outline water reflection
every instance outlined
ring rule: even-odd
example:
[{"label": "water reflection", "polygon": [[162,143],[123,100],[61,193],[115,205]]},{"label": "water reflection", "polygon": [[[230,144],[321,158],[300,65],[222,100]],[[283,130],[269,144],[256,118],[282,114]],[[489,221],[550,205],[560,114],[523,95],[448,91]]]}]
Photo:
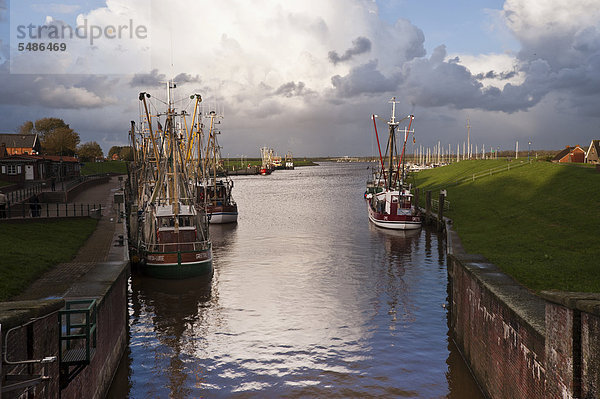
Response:
[{"label": "water reflection", "polygon": [[162,281],[134,275],[132,279],[130,307],[131,332],[130,355],[123,368],[129,369],[129,386],[122,384],[121,397],[234,397],[474,397],[476,388],[454,347],[449,344],[445,304],[447,280],[443,245],[435,231],[424,229],[409,232],[380,230],[368,222],[362,194],[368,171],[363,165],[328,164],[317,168],[305,168],[276,173],[268,177],[238,177],[235,183],[240,216],[237,225],[211,225],[215,273],[212,280]]}]

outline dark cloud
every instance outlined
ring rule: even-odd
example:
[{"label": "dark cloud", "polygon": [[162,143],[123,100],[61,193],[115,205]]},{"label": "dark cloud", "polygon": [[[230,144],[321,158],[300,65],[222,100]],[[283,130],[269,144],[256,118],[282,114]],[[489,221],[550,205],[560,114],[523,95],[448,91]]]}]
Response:
[{"label": "dark cloud", "polygon": [[337,96],[346,97],[351,97],[363,94],[372,94],[390,92],[395,92],[401,79],[399,74],[388,78],[381,73],[377,68],[377,61],[373,60],[365,64],[351,69],[348,75],[344,76],[336,75],[331,78]]},{"label": "dark cloud", "polygon": [[201,79],[198,75],[194,76],[191,75],[187,73],[180,73],[173,78],[173,81],[179,84],[190,83],[201,83]]},{"label": "dark cloud", "polygon": [[[145,73],[135,74],[129,83],[130,87],[144,87],[142,88],[161,87],[169,80],[164,73],[159,73],[158,69],[154,69],[149,73]],[[177,84],[194,83],[202,83],[199,75],[193,76],[187,73],[180,73],[171,79]]]},{"label": "dark cloud", "polygon": [[371,42],[368,38],[362,37],[358,37],[352,42],[353,46],[345,51],[345,53],[340,57],[336,51],[331,51],[327,54],[329,59],[334,65],[340,62],[348,61],[349,60],[356,55],[357,55],[369,52],[371,49]]},{"label": "dark cloud", "polygon": [[506,72],[502,72],[498,73],[492,70],[493,71],[489,71],[486,73],[480,73],[476,75],[474,75],[474,78],[478,80],[489,79],[504,80],[508,80],[516,76],[517,72],[515,71]]},{"label": "dark cloud", "polygon": [[113,104],[116,100],[111,88],[115,87],[117,79],[94,75],[31,75],[10,73],[8,61],[0,66],[0,79],[4,82],[0,86],[0,104],[7,105],[33,106],[54,109],[78,109],[101,108],[107,105]]},{"label": "dark cloud", "polygon": [[154,69],[149,73],[135,74],[129,83],[130,87],[142,87],[146,88],[163,86],[167,79],[165,74],[159,73],[158,69]]},{"label": "dark cloud", "polygon": [[273,92],[274,95],[286,97],[290,97],[311,95],[315,93],[315,92],[311,90],[306,88],[305,83],[300,81],[296,83],[292,81],[282,85]]}]

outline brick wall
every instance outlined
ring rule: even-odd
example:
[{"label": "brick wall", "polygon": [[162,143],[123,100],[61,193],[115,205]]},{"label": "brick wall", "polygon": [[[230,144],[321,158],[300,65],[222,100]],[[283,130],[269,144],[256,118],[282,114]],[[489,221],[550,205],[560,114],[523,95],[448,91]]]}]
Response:
[{"label": "brick wall", "polygon": [[[57,312],[65,302],[61,300],[48,300],[46,301],[30,301],[6,303],[0,304],[0,322],[2,326],[2,333],[0,337],[3,346],[7,334],[6,357],[10,362],[35,359],[42,359],[49,356],[57,356],[57,361],[47,364],[47,375],[52,376],[50,380],[39,384],[29,390],[33,397],[59,398],[58,333]],[[29,364],[11,365],[3,364],[1,377],[3,386],[10,383],[7,379],[7,375],[43,375],[41,364]],[[14,390],[1,395],[3,399],[18,398],[24,390]]]},{"label": "brick wall", "polygon": [[548,364],[553,376],[554,387],[551,393],[555,397],[591,399],[600,398],[600,293],[582,293],[551,291],[545,291],[540,295],[547,300],[546,309],[547,341],[546,349],[549,360]]},{"label": "brick wall", "polygon": [[90,365],[85,368],[61,393],[61,398],[71,398],[75,399],[86,398],[104,398],[110,386],[115,371],[125,350],[127,342],[127,291],[128,269],[124,269],[107,294],[102,299],[98,305],[97,334],[97,347],[95,355]]},{"label": "brick wall", "polygon": [[[453,337],[466,359],[480,385],[491,398],[519,399],[546,398],[545,338],[540,320],[543,316],[543,303],[527,292],[483,258],[470,255],[454,255],[448,257],[451,276],[451,305],[450,314]],[[522,303],[530,300],[534,302],[525,309],[513,309],[514,302]],[[527,322],[531,318],[535,318],[532,322]]]}]

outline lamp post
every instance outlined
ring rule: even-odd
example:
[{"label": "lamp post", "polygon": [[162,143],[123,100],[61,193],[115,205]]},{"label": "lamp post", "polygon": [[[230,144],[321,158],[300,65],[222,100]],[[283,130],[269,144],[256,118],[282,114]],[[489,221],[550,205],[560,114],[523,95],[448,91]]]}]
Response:
[{"label": "lamp post", "polygon": [[530,151],[531,141],[529,141],[528,144],[528,162],[530,162]]}]

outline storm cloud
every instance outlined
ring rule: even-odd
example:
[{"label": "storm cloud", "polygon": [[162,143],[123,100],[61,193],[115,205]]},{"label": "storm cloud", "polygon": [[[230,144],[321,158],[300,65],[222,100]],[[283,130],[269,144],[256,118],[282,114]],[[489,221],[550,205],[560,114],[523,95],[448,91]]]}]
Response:
[{"label": "storm cloud", "polygon": [[345,51],[343,55],[340,57],[336,51],[331,51],[327,54],[329,59],[334,65],[338,63],[350,60],[353,56],[369,52],[371,49],[371,42],[368,38],[364,37],[359,37],[352,41],[353,46]]},{"label": "storm cloud", "polygon": [[[513,133],[521,128],[537,140],[553,143],[562,136],[548,131],[563,123],[562,114],[579,115],[578,125],[571,128],[582,140],[597,130],[600,99],[600,12],[597,1],[585,0],[571,4],[555,0],[506,0],[498,16],[521,46],[502,54],[476,54],[464,58],[440,42],[429,55],[424,46],[427,33],[403,17],[392,23],[383,23],[374,2],[361,0],[299,1],[282,2],[266,0],[261,8],[240,1],[234,8],[223,2],[216,5],[204,0],[191,3],[178,0],[152,3],[152,68],[125,75],[21,75],[8,72],[7,38],[2,37],[0,109],[5,117],[3,131],[12,131],[25,120],[60,114],[80,132],[83,141],[97,140],[105,148],[126,144],[129,121],[138,117],[137,92],[152,89],[153,98],[162,96],[164,83],[171,78],[178,82],[178,98],[189,98],[189,94],[200,93],[205,101],[222,102],[227,111],[221,144],[234,154],[265,145],[307,154],[360,153],[368,142],[369,114],[389,115],[388,99],[396,95],[404,112],[416,111],[415,129],[444,133],[449,140],[463,135],[465,115],[470,115],[474,133],[485,130],[491,139],[505,135],[499,128],[510,123]],[[86,16],[107,21],[123,11],[120,0]],[[0,16],[6,13],[1,8],[7,2],[0,0]],[[510,61],[500,65],[496,62],[499,57]],[[203,27],[201,35],[198,30],[199,21]],[[432,133],[419,136],[426,140]]]}]

